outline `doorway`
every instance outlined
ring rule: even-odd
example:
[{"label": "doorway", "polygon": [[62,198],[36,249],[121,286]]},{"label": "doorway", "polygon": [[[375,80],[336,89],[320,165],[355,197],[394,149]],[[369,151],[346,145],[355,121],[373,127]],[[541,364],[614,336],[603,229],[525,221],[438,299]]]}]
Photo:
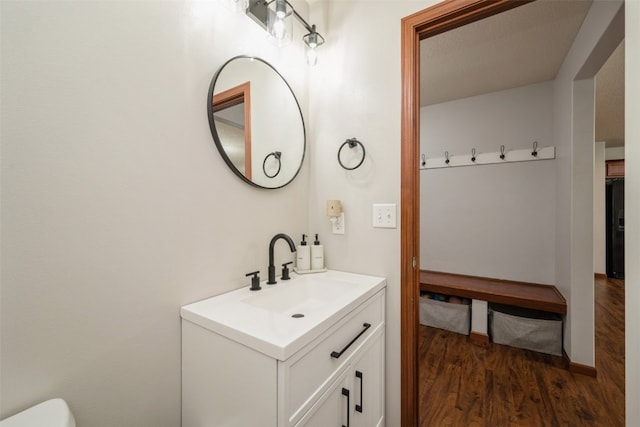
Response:
[{"label": "doorway", "polygon": [[424,39],[508,10],[530,2],[505,0],[494,1],[488,0],[473,2],[462,0],[455,0],[437,4],[431,7],[402,19],[401,48],[402,65],[401,162],[402,166],[401,177],[401,259],[401,417],[402,425],[418,425],[418,364],[417,351],[418,347],[419,297],[419,273],[418,262],[420,255],[419,169],[417,160],[419,156],[419,87],[420,41]]},{"label": "doorway", "polygon": [[419,120],[419,67],[420,59],[419,46],[421,40],[508,10],[530,2],[528,1],[482,1],[474,2],[453,0],[441,3],[403,19],[402,26],[402,152],[401,196],[402,206],[401,214],[403,227],[401,231],[401,275],[402,279],[401,298],[401,371],[402,391],[401,402],[402,425],[418,425],[418,386],[417,382],[418,362],[417,354],[418,336],[417,332],[418,314],[420,242],[419,173],[418,161],[420,157],[419,144],[420,129]]}]

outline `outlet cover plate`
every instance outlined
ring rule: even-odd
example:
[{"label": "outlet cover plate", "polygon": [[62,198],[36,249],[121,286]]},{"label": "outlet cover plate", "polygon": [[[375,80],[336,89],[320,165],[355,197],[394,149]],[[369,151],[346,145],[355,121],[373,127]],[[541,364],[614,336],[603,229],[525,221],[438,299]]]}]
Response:
[{"label": "outlet cover plate", "polygon": [[332,233],[335,234],[345,234],[345,220],[344,213],[345,212],[341,213],[339,217],[335,217],[331,219],[332,225]]}]

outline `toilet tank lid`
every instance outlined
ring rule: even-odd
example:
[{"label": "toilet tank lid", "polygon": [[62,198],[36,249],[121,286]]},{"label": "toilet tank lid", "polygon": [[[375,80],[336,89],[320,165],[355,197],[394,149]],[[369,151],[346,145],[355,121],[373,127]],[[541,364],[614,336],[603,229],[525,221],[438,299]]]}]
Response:
[{"label": "toilet tank lid", "polygon": [[65,400],[57,398],[48,400],[25,410],[1,421],[0,422],[0,427],[36,427],[40,426],[57,427],[75,427],[75,420]]}]

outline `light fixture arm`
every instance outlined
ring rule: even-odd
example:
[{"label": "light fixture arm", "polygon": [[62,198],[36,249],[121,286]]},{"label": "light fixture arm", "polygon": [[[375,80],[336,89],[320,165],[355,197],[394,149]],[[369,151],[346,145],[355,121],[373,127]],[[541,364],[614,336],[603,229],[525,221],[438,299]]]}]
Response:
[{"label": "light fixture arm", "polygon": [[[310,25],[295,9],[288,0],[282,0],[290,7],[295,17],[299,22],[309,33],[302,37],[306,45],[314,50],[318,46],[322,45],[325,41],[323,36],[317,32],[315,25]],[[251,16],[254,20],[266,29],[267,29],[267,19],[269,15],[269,5],[278,0],[250,0],[247,10],[247,14]]]},{"label": "light fixture arm", "polygon": [[[305,28],[307,31],[312,32],[316,32],[315,25],[309,25],[307,22],[292,6],[292,8],[294,15],[298,20]],[[288,1],[286,3],[290,4]]]}]

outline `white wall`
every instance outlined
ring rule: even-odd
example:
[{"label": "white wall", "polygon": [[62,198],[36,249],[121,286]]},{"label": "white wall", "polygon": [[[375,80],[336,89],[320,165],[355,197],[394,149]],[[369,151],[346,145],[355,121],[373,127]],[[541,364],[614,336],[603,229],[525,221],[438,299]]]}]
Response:
[{"label": "white wall", "polygon": [[626,311],[625,315],[626,325],[625,329],[626,343],[626,425],[630,427],[640,425],[640,362],[640,309],[640,261],[640,201],[640,142],[640,123],[637,119],[640,115],[640,79],[636,76],[640,76],[640,1],[625,1],[625,145],[626,149],[625,198],[626,233],[625,250],[625,277]]},{"label": "white wall", "polygon": [[[324,242],[329,267],[384,275],[389,278],[387,321],[387,426],[399,426],[400,366],[400,305],[399,230],[371,229],[371,202],[400,201],[400,19],[436,1],[338,1],[312,4],[312,17],[327,38],[317,66],[311,73],[309,98],[305,94],[306,72],[295,53],[277,50],[264,41],[262,31],[252,21],[205,2],[14,2],[0,1],[2,41],[2,225],[0,418],[48,397],[59,396],[68,399],[80,425],[179,426],[180,386],[178,306],[243,285],[243,273],[259,266],[265,276],[268,239],[277,232],[317,231],[327,236]],[[208,130],[204,97],[214,71],[228,58],[240,53],[256,54],[275,64],[293,86],[307,120],[311,159],[293,184],[279,191],[263,191],[250,188],[231,173],[218,155]],[[639,326],[640,284],[640,233],[632,229],[640,223],[640,171],[640,134],[640,85],[640,3],[626,1],[626,54],[627,228],[627,426],[640,424],[640,341]],[[563,145],[556,170],[562,183],[557,200],[568,200],[558,211],[557,244],[556,267],[568,262],[568,221],[570,209],[570,147]],[[338,167],[335,155],[340,143],[355,135],[367,145],[368,159],[358,171],[348,173]],[[342,198],[347,216],[347,235],[330,235],[324,207],[326,198]],[[567,268],[555,269],[559,283],[568,283]],[[314,101],[307,114],[307,98]]]},{"label": "white wall", "polygon": [[[1,1],[2,106],[1,215],[2,222],[0,419],[47,398],[62,397],[69,402],[79,426],[178,426],[180,422],[180,305],[246,285],[245,272],[260,269],[265,279],[269,239],[280,231],[295,236],[308,230],[309,165],[289,187],[273,191],[253,189],[234,175],[219,156],[209,130],[206,109],[208,85],[215,71],[231,56],[254,53],[275,64],[292,86],[308,119],[307,69],[301,42],[280,51],[264,39],[265,32],[246,16],[234,13],[215,2],[175,1],[165,2]],[[277,262],[292,258],[285,244],[278,245]]]},{"label": "white wall", "polygon": [[[420,170],[421,226],[420,266],[424,269],[529,282],[554,284],[555,212],[555,160]],[[538,141],[538,147],[553,146],[553,82],[537,84],[434,105],[421,108],[421,152],[428,158],[443,157],[446,150],[452,156],[471,156],[472,147],[476,149],[476,154],[498,152],[503,144],[506,151],[532,148],[533,141]]]},{"label": "white wall", "polygon": [[593,247],[593,253],[594,273],[602,274],[606,274],[606,239],[605,190],[606,171],[605,158],[605,142],[596,142],[594,148],[594,172],[593,203],[594,207],[593,216],[593,234],[594,238]]},{"label": "white wall", "polygon": [[[401,18],[431,5],[433,1],[388,0],[384,1],[355,0],[318,2],[311,6],[311,20],[321,28],[327,41],[322,47],[317,66],[312,69],[310,77],[311,119],[310,135],[316,143],[311,146],[310,227],[325,236],[324,241],[327,265],[331,268],[357,272],[365,272],[388,277],[387,303],[386,412],[388,426],[400,426],[400,229],[372,229],[372,203],[397,203],[400,213],[400,117],[401,107],[400,38]],[[337,160],[337,150],[345,140],[355,136],[366,146],[366,160],[360,168],[350,173],[340,167]],[[326,215],[326,199],[342,199],[346,221],[346,234],[330,235],[330,223]]]},{"label": "white wall", "polygon": [[605,160],[615,160],[624,159],[625,157],[625,147],[609,147],[611,148],[606,148],[605,155]]},{"label": "white wall", "polygon": [[554,87],[555,103],[554,139],[557,146],[557,163],[556,260],[556,283],[569,303],[565,326],[565,350],[573,362],[594,367],[593,259],[593,190],[594,140],[593,129],[594,101],[593,97],[594,81],[593,77],[624,36],[620,13],[623,3],[618,1],[593,3],[556,78]]}]

